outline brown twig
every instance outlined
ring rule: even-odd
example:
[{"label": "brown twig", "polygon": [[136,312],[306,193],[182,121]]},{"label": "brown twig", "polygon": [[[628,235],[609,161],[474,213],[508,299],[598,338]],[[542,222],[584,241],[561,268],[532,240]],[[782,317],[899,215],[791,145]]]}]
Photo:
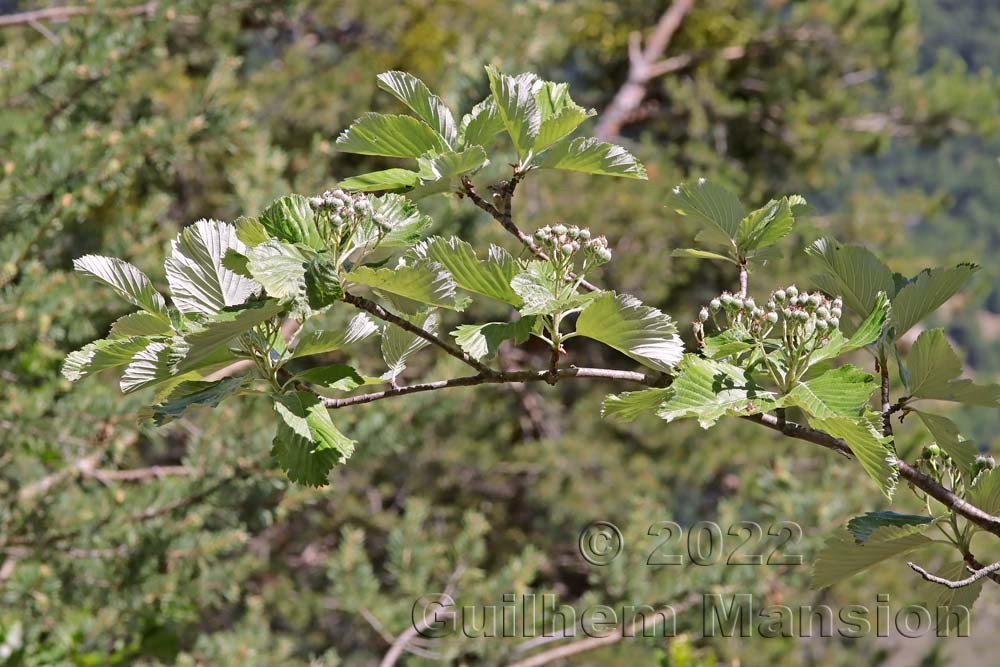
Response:
[{"label": "brown twig", "polygon": [[[0,27],[26,24],[30,25],[40,21],[63,20],[73,17],[90,14],[95,11],[94,7],[82,6],[67,6],[63,7],[53,7],[11,14],[0,15]],[[116,16],[123,16],[148,15],[154,13],[158,5],[158,2],[149,2],[133,7],[119,8],[108,10],[109,14]]]},{"label": "brown twig", "polygon": [[629,118],[641,105],[645,96],[648,82],[657,76],[662,65],[660,61],[673,36],[694,4],[693,0],[675,0],[662,15],[643,48],[641,35],[638,31],[630,33],[628,50],[629,62],[629,70],[628,77],[601,116],[594,132],[597,137],[605,140],[616,137]]},{"label": "brown twig", "polygon": [[[477,385],[534,382],[550,382],[552,375],[550,369],[541,371],[493,371],[488,375],[481,374],[406,386],[396,387],[382,391],[341,398],[319,397],[325,406],[332,409],[367,403],[410,394],[460,387]],[[648,386],[660,386],[661,378],[636,372],[597,368],[568,367],[555,370],[556,380],[568,378],[599,378],[636,383]]]},{"label": "brown twig", "polygon": [[381,320],[395,325],[415,335],[440,348],[450,355],[462,361],[479,372],[483,377],[492,377],[499,372],[481,363],[448,341],[433,334],[401,317],[395,315],[378,304],[363,297],[348,293],[342,299],[347,303],[376,317]]},{"label": "brown twig", "polygon": [[[518,182],[523,178],[523,173],[515,172],[514,177],[493,187],[495,200],[502,204],[500,208],[484,199],[477,191],[471,180],[467,177],[462,178],[462,189],[461,194],[468,197],[475,205],[489,214],[507,231],[517,238],[531,253],[540,259],[548,261],[549,257],[537,244],[514,223],[512,215],[512,198]],[[579,285],[590,292],[601,291],[598,287],[586,280],[582,280]],[[576,281],[578,276],[570,274],[568,279]]]},{"label": "brown twig", "polygon": [[912,562],[906,564],[926,580],[952,589],[956,589],[968,586],[1000,570],[1000,561],[979,569],[972,570],[972,574],[967,578],[959,580],[952,580],[934,575],[918,565]]}]

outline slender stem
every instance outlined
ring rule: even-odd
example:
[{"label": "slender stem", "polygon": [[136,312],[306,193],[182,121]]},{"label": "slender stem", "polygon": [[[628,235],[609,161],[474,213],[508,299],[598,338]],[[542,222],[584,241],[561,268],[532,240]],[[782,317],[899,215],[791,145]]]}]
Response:
[{"label": "slender stem", "polygon": [[961,588],[970,585],[991,574],[1000,570],[1000,562],[975,570],[970,576],[964,579],[955,581],[934,575],[911,561],[906,564],[923,578],[928,581],[953,589]]},{"label": "slender stem", "polygon": [[345,302],[369,313],[382,320],[400,327],[438,347],[476,370],[482,375],[488,377],[495,376],[498,372],[476,360],[456,346],[399,316],[394,315],[378,304],[365,298],[347,292],[343,298]]},{"label": "slender stem", "polygon": [[[481,374],[393,388],[382,391],[341,398],[319,397],[326,407],[333,409],[371,402],[411,394],[457,387],[496,384],[535,382],[552,382],[553,375],[551,369],[541,371],[494,371],[489,375]],[[635,383],[651,387],[662,386],[662,381],[656,377],[635,372],[599,368],[570,367],[555,369],[555,381],[568,378],[598,378]]]},{"label": "slender stem", "polygon": [[881,403],[880,410],[882,414],[883,426],[883,435],[887,437],[893,437],[893,429],[891,421],[891,417],[893,409],[890,399],[890,382],[888,366],[885,353],[884,348],[880,348],[879,357],[876,363],[881,377]]},{"label": "slender stem", "polygon": [[[461,194],[467,196],[475,205],[489,214],[506,230],[520,240],[523,245],[539,259],[549,260],[548,255],[526,234],[517,227],[512,218],[511,200],[517,184],[523,176],[523,172],[515,172],[515,176],[509,181],[504,182],[494,188],[501,203],[502,209],[487,201],[480,196],[469,178],[463,176]],[[577,280],[579,285],[589,291],[601,291],[598,287],[582,278],[570,275],[572,280]]]}]

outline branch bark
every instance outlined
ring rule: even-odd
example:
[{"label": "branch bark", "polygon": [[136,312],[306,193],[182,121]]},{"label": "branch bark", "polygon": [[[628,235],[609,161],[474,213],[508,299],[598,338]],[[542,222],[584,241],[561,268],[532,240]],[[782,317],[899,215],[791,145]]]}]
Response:
[{"label": "branch bark", "polygon": [[991,574],[1000,570],[1000,561],[977,570],[973,570],[972,574],[968,577],[964,579],[955,581],[934,575],[918,565],[912,562],[906,564],[926,580],[952,589],[956,589],[968,586]]},{"label": "branch bark", "polygon": [[654,628],[659,621],[661,614],[670,614],[674,615],[691,607],[694,602],[695,598],[689,598],[676,606],[669,606],[662,607],[648,616],[643,615],[642,620],[633,620],[627,631],[623,629],[604,637],[591,637],[546,651],[513,663],[509,663],[506,667],[539,667],[577,654],[594,650],[617,643],[626,637],[633,637],[640,636],[645,632]]},{"label": "branch bark", "polygon": [[[341,398],[319,397],[326,407],[334,409],[376,401],[411,394],[457,387],[493,384],[536,382],[551,382],[552,374],[551,370],[537,371],[493,371],[488,375],[481,374],[393,388],[382,391]],[[657,377],[635,372],[599,368],[569,367],[555,370],[556,380],[571,378],[599,378],[636,383],[652,387],[661,386],[662,381]]]},{"label": "branch bark", "polygon": [[[55,20],[62,20],[77,16],[89,14],[95,11],[93,7],[83,6],[66,6],[64,7],[54,7],[4,15],[0,15],[0,27],[26,24],[30,25],[40,21]],[[108,10],[110,14],[117,16],[123,16],[148,15],[154,13],[158,5],[157,1],[135,6]]]},{"label": "branch bark", "polygon": [[[549,259],[546,253],[526,234],[514,223],[512,215],[512,199],[517,186],[523,174],[516,172],[512,178],[493,187],[495,200],[500,204],[499,208],[484,199],[477,191],[468,177],[463,177],[461,194],[468,197],[478,207],[489,214],[507,231],[517,238],[533,255],[543,260]],[[585,289],[593,292],[600,291],[598,287],[586,280],[581,280],[580,285]],[[576,281],[577,277],[571,274],[570,278]]]},{"label": "branch bark", "polygon": [[645,96],[647,83],[658,74],[662,64],[658,62],[662,57],[673,36],[694,4],[693,0],[675,0],[663,14],[646,42],[645,48],[642,47],[640,33],[636,32],[631,33],[629,39],[629,73],[626,81],[618,91],[607,108],[601,116],[595,130],[595,135],[601,139],[606,140],[616,137],[629,118],[641,105]]},{"label": "branch bark", "polygon": [[490,377],[497,375],[497,371],[481,363],[454,345],[399,316],[394,315],[378,304],[363,297],[348,293],[344,297],[344,301],[363,311],[367,312],[381,320],[395,325],[425,340],[478,371],[481,376]]}]

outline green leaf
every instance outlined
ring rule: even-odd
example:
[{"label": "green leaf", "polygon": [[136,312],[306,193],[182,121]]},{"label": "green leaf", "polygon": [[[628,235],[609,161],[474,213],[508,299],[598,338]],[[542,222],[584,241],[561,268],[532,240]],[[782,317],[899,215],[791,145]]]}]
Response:
[{"label": "green leaf", "polygon": [[881,291],[890,296],[895,293],[895,285],[890,270],[876,256],[866,249],[858,246],[843,246],[830,239],[821,238],[807,248],[806,252],[821,261],[824,272],[813,277],[813,280],[821,290],[831,295],[841,295],[848,308],[858,315],[867,314],[876,309]]},{"label": "green leaf", "polygon": [[893,511],[879,511],[875,512],[869,512],[851,519],[847,525],[847,529],[855,539],[856,543],[862,543],[868,540],[877,529],[884,527],[916,527],[914,532],[923,532],[929,524],[933,523],[934,518],[929,516],[897,513]]},{"label": "green leaf", "polygon": [[178,373],[194,369],[205,359],[209,357],[220,348],[257,325],[278,315],[284,308],[276,301],[268,300],[221,312],[200,323],[191,331],[184,334],[183,339],[185,344],[182,357],[178,347],[174,369]]},{"label": "green leaf", "polygon": [[705,226],[699,234],[699,238],[712,242],[735,248],[736,239],[746,212],[736,195],[720,186],[703,178],[693,183],[684,183],[675,187],[668,198],[667,205],[681,216],[689,216]]},{"label": "green leaf", "polygon": [[962,373],[962,362],[948,342],[942,329],[926,330],[918,337],[907,358],[907,366],[910,382],[910,392],[913,397],[918,398],[959,402],[967,404],[994,407],[1000,407],[1000,384],[978,385],[967,379],[957,379]]},{"label": "green leaf", "polygon": [[540,168],[545,168],[574,171],[592,174],[616,176],[643,180],[647,178],[645,167],[630,153],[622,147],[592,138],[580,138],[560,141],[547,150],[535,163]]},{"label": "green leaf", "polygon": [[245,278],[252,280],[253,277],[248,268],[248,259],[245,255],[241,254],[231,248],[225,251],[222,261],[222,265],[231,271]]},{"label": "green leaf", "polygon": [[341,283],[338,270],[331,257],[328,253],[324,252],[318,254],[310,260],[306,266],[304,275],[306,299],[310,308],[314,311],[318,311],[343,298],[344,294]]},{"label": "green leaf", "polygon": [[479,145],[489,148],[495,143],[496,135],[505,129],[505,123],[494,98],[490,97],[474,106],[470,113],[464,116],[461,124],[460,133],[461,140],[463,145]]},{"label": "green leaf", "polygon": [[510,286],[522,303],[520,309],[521,315],[547,315],[577,307],[587,303],[595,297],[593,293],[584,294],[577,292],[570,286],[559,281],[551,263],[547,261],[534,260],[527,263],[524,269],[511,279]]},{"label": "green leaf", "polygon": [[378,87],[391,93],[408,107],[452,147],[457,143],[458,131],[452,114],[439,97],[433,94],[421,80],[405,72],[397,71],[389,71],[378,75]]},{"label": "green leaf", "polygon": [[137,352],[130,361],[123,374],[120,383],[120,387],[123,393],[129,393],[147,386],[152,386],[167,381],[176,375],[173,370],[173,361],[170,344],[155,340]]},{"label": "green leaf", "polygon": [[[381,377],[394,383],[396,377],[404,371],[409,360],[418,351],[429,345],[427,340],[395,325],[387,324],[383,330],[381,348],[382,356],[389,370]],[[437,313],[432,311],[425,316],[403,316],[405,319],[431,333],[436,333],[438,321]]]},{"label": "green leaf", "polygon": [[127,262],[116,258],[93,255],[86,255],[73,261],[74,268],[84,274],[97,279],[111,287],[121,296],[131,303],[164,321],[169,322],[164,298],[154,289],[148,277],[139,269]]},{"label": "green leaf", "polygon": [[353,453],[355,442],[342,434],[334,425],[327,410],[315,395],[303,392],[293,392],[275,396],[274,408],[280,419],[277,432],[272,445],[272,454],[291,480],[311,486],[323,486],[328,482],[329,472],[334,466],[345,462]]},{"label": "green leaf", "polygon": [[445,238],[433,236],[412,249],[414,256],[439,263],[450,273],[460,288],[519,307],[522,303],[522,299],[511,286],[511,280],[521,270],[519,264],[504,250],[496,246],[491,246],[486,260],[480,259],[470,244],[456,237]]},{"label": "green leaf", "polygon": [[[970,611],[978,598],[987,579],[981,579],[967,586],[955,589],[948,588],[921,578],[915,582],[915,588],[912,597],[921,602],[929,609],[935,611],[932,615],[936,636],[941,637],[957,632],[959,636],[968,636],[968,622],[972,615],[962,613],[960,608]],[[959,560],[944,565],[930,573],[953,581],[964,579],[970,574],[964,561]],[[946,622],[951,623],[951,619],[958,617],[960,622],[946,629],[942,624]],[[954,609],[958,615],[949,611]]]},{"label": "green leaf", "polygon": [[182,382],[171,391],[163,402],[149,409],[149,413],[157,426],[161,426],[179,417],[191,406],[198,405],[209,407],[215,407],[242,387],[245,378],[237,376],[222,379],[215,381],[205,381],[191,380]]},{"label": "green leaf", "polygon": [[455,177],[478,169],[488,163],[484,149],[480,146],[472,146],[460,152],[450,151],[418,158],[419,172],[419,177],[425,181],[449,181]]},{"label": "green leaf", "polygon": [[364,219],[356,234],[355,241],[359,244],[376,245],[385,249],[411,246],[420,239],[421,235],[432,224],[430,218],[420,212],[414,203],[405,197],[395,194],[387,194],[370,198],[374,213],[378,216],[382,224],[378,225],[370,218]]},{"label": "green leaf", "polygon": [[734,329],[727,329],[714,336],[706,337],[702,344],[703,353],[707,358],[718,359],[741,354],[756,347],[756,343],[747,332]]},{"label": "green leaf", "polygon": [[839,329],[833,331],[830,335],[827,344],[816,350],[810,360],[813,365],[826,360],[834,358],[873,343],[881,337],[890,311],[889,299],[883,291],[876,296],[876,303],[873,309],[863,321],[849,339],[845,339]]},{"label": "green leaf", "polygon": [[524,159],[531,150],[540,128],[541,116],[533,93],[539,83],[536,75],[528,73],[518,75],[514,77],[502,74],[494,66],[487,66],[486,70],[490,81],[490,86],[499,114],[520,158]]},{"label": "green leaf", "polygon": [[885,496],[891,499],[896,484],[898,471],[893,462],[894,460],[889,444],[892,438],[883,437],[868,419],[842,416],[832,416],[827,418],[817,418],[812,420],[812,426],[844,441],[869,475],[877,484]]},{"label": "green leaf", "polygon": [[[788,196],[778,200],[772,200],[763,207],[752,212],[741,220],[736,241],[740,254],[745,255],[759,249],[772,245],[789,234],[793,228],[795,221],[792,209],[792,201]],[[796,197],[793,201],[805,203],[801,197]]]},{"label": "green leaf", "polygon": [[236,230],[236,236],[239,241],[250,247],[254,246],[269,240],[270,237],[267,230],[258,218],[241,216],[234,223]]},{"label": "green leaf", "polygon": [[235,227],[227,223],[203,219],[184,229],[172,243],[169,256],[165,262],[166,277],[172,291],[174,302],[178,309],[185,313],[215,314],[230,306],[240,305],[259,292],[261,286],[256,282],[238,274],[223,265],[223,259],[229,249],[241,254],[247,254],[247,246],[237,238]]},{"label": "green leaf", "polygon": [[676,376],[670,387],[671,397],[657,409],[657,415],[668,422],[683,418],[696,418],[701,426],[706,429],[711,427],[723,416],[742,416],[761,413],[773,408],[776,395],[757,386],[748,372],[734,365],[712,360],[704,359],[692,354],[686,354],[678,367]]},{"label": "green leaf", "polygon": [[129,393],[143,388],[198,379],[213,371],[226,366],[238,359],[223,346],[216,346],[208,353],[200,356],[197,362],[190,362],[185,372],[177,371],[177,364],[184,360],[189,351],[189,344],[184,340],[176,337],[168,341],[154,341],[135,354],[123,373],[120,382],[120,387],[123,393]]},{"label": "green leaf", "polygon": [[386,293],[399,296],[423,304],[448,308],[455,310],[463,310],[466,300],[459,298],[455,281],[442,265],[436,262],[425,261],[417,263],[400,265],[395,268],[383,268],[359,267],[346,274],[345,279],[371,288],[380,293]]},{"label": "green leaf", "polygon": [[350,391],[366,383],[353,367],[342,364],[332,364],[332,365],[314,368],[296,374],[295,379],[321,386],[327,389],[342,391]]},{"label": "green leaf", "polygon": [[247,267],[258,283],[262,285],[267,295],[283,303],[295,300],[304,302],[306,291],[305,271],[309,262],[301,250],[290,244],[275,240],[271,240],[248,249],[246,252],[248,259]]},{"label": "green leaf", "polygon": [[962,264],[952,268],[941,268],[923,271],[899,290],[893,299],[891,323],[894,337],[898,339],[917,323],[929,314],[933,312],[960,290],[980,268],[975,264]]},{"label": "green leaf", "polygon": [[316,331],[306,334],[300,339],[290,357],[292,359],[306,356],[331,352],[342,348],[348,345],[365,340],[377,332],[378,328],[372,320],[365,314],[361,313],[353,317],[343,330],[327,331]]},{"label": "green leaf", "polygon": [[605,292],[584,308],[576,323],[576,333],[597,340],[617,350],[648,367],[663,372],[671,371],[683,356],[683,345],[673,321],[658,309],[644,305],[633,296]]},{"label": "green leaf", "polygon": [[145,348],[151,341],[146,337],[128,337],[126,338],[111,338],[99,340],[89,343],[81,349],[70,353],[64,361],[61,372],[66,379],[74,382],[100,371],[130,363],[135,354]]},{"label": "green leaf", "polygon": [[530,337],[536,318],[532,316],[525,316],[513,322],[495,322],[471,325],[461,325],[451,333],[459,347],[464,351],[477,360],[490,359],[495,356],[501,343],[506,340],[512,340],[517,344],[523,343]]},{"label": "green leaf", "polygon": [[717,253],[695,249],[676,249],[672,251],[671,256],[676,257],[686,257],[702,259],[722,260],[733,264],[738,265],[737,261],[729,257]]},{"label": "green leaf", "polygon": [[995,514],[1000,513],[1000,468],[995,468],[980,474],[976,481],[975,485],[972,489],[970,499],[974,505],[991,514]]},{"label": "green leaf", "polygon": [[417,172],[400,168],[392,168],[384,170],[376,171],[363,174],[339,181],[338,185],[341,189],[357,192],[369,192],[403,190],[415,187],[419,182],[419,176]]},{"label": "green leaf", "polygon": [[779,404],[784,407],[799,407],[815,417],[822,419],[837,416],[857,417],[877,387],[875,376],[852,365],[845,365],[825,372],[818,376],[798,384],[787,394],[780,399]]},{"label": "green leaf", "polygon": [[668,388],[651,388],[643,390],[607,396],[602,405],[602,417],[609,418],[625,422],[634,421],[638,416],[656,411],[674,393]]},{"label": "green leaf", "polygon": [[825,546],[820,551],[814,564],[811,584],[814,589],[824,588],[862,572],[883,561],[918,549],[934,543],[922,534],[912,532],[915,527],[883,527],[875,529],[866,541],[859,544],[851,533],[844,529],[839,529],[827,539]]},{"label": "green leaf", "polygon": [[135,336],[142,336],[153,337],[172,334],[172,330],[168,321],[164,320],[161,316],[144,311],[138,311],[119,318],[112,324],[109,334],[109,338],[127,338]]},{"label": "green leaf", "polygon": [[978,452],[974,443],[961,437],[957,426],[953,421],[945,417],[938,415],[916,410],[910,410],[917,415],[938,444],[956,463],[967,474],[971,471]]},{"label": "green leaf", "polygon": [[273,238],[291,244],[301,244],[316,250],[324,250],[327,231],[322,228],[307,198],[296,194],[291,194],[277,199],[264,210],[259,219],[260,223]]},{"label": "green leaf", "polygon": [[449,147],[435,131],[421,121],[410,116],[384,114],[369,112],[360,117],[346,130],[340,134],[336,142],[337,149],[343,152],[350,153],[391,157],[416,158],[426,153],[447,151]]},{"label": "green leaf", "polygon": [[533,146],[535,152],[540,153],[556,142],[568,136],[584,121],[588,118],[596,115],[596,111],[584,108],[575,103],[570,97],[567,84],[557,84],[550,82],[542,82],[535,92],[534,96],[541,115],[541,121],[539,131]]}]

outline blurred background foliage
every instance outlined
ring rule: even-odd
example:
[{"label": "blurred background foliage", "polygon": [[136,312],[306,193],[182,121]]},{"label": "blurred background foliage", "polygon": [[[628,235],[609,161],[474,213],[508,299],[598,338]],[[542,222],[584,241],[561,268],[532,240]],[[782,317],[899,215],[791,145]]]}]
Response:
[{"label": "blurred background foliage", "polygon": [[[492,388],[425,394],[344,411],[337,422],[361,443],[354,457],[320,490],[291,487],[266,458],[274,424],[269,407],[243,399],[158,429],[137,422],[137,397],[123,397],[108,373],[73,391],[57,372],[64,354],[103,334],[126,311],[112,293],[86,285],[71,270],[72,258],[91,252],[127,258],[162,283],[158,270],[169,239],[193,220],[254,214],[280,193],[318,193],[344,177],[388,164],[332,151],[335,136],[363,111],[396,109],[374,86],[379,71],[404,68],[422,78],[451,105],[465,111],[486,94],[485,63],[568,82],[579,103],[604,110],[629,73],[628,34],[651,29],[669,3],[640,0],[360,0],[273,2],[183,0],[157,3],[85,2],[73,16],[0,23],[0,609],[0,665],[372,665],[406,629],[416,596],[449,590],[460,604],[500,604],[503,593],[552,593],[571,606],[676,603],[707,592],[753,593],[760,604],[875,604],[876,593],[890,593],[894,610],[913,600],[916,574],[893,565],[825,591],[808,590],[808,566],[647,566],[657,542],[646,530],[658,521],[720,523],[797,521],[805,529],[799,548],[807,563],[826,533],[855,513],[882,507],[877,491],[828,453],[732,423],[706,436],[694,425],[644,421],[626,427],[599,420],[600,398],[615,387],[577,384],[548,388]],[[820,232],[874,247],[903,273],[960,259],[987,265],[967,296],[944,313],[942,322],[983,376],[1000,373],[1000,293],[993,254],[1000,248],[997,129],[1000,7],[987,0],[704,0],[688,12],[664,56],[688,58],[687,65],[652,81],[619,138],[647,164],[648,183],[550,173],[529,179],[514,204],[522,228],[565,220],[607,235],[617,255],[600,282],[665,309],[686,325],[702,303],[735,280],[724,267],[669,256],[695,232],[663,207],[666,191],[681,180],[707,174],[737,189],[754,205],[778,194],[803,193],[817,209],[782,258],[752,278],[756,290],[808,279],[809,267],[795,250]],[[677,614],[682,640],[627,640],[565,664],[630,665],[973,664],[996,645],[997,597],[988,587],[976,610],[971,640],[703,638],[700,612]],[[420,643],[405,664],[499,665],[525,656],[524,639],[450,639]],[[467,202],[441,197],[421,203],[441,231],[514,247],[498,228]],[[587,565],[576,549],[580,528],[597,519],[615,521],[627,537],[625,555],[606,569]],[[990,416],[970,412],[981,448],[996,444]],[[579,343],[569,351],[582,364],[621,364]],[[502,355],[510,366],[539,365],[543,352],[531,348]],[[436,357],[427,351],[408,373],[435,375]],[[0,0],[7,17],[46,4]],[[922,444],[914,427],[899,429],[903,450]]]}]

